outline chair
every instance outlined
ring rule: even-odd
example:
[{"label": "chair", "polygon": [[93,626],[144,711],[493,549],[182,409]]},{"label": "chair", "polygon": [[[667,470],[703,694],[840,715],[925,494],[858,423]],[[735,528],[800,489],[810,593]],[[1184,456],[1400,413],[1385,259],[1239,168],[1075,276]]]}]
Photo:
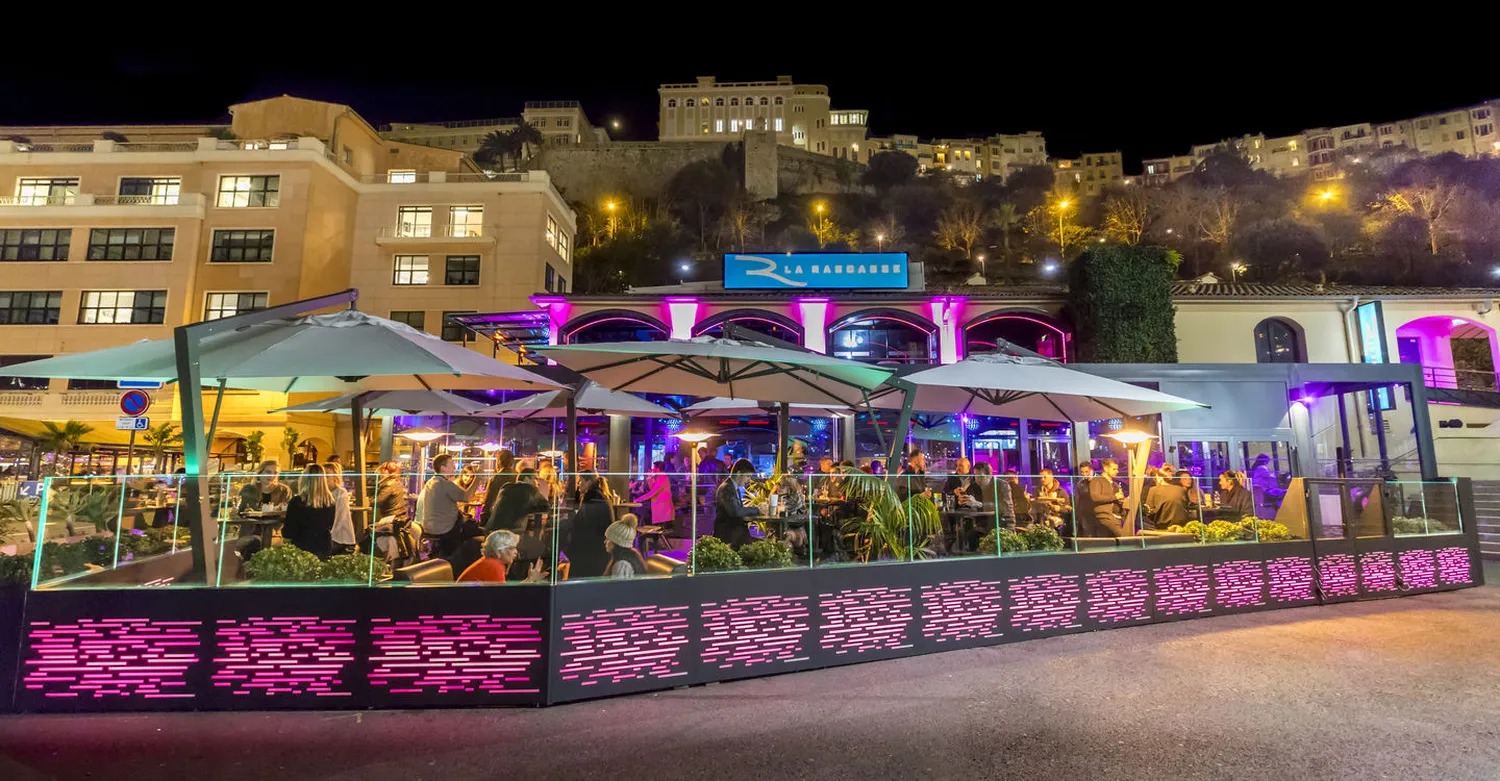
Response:
[{"label": "chair", "polygon": [[396,581],[419,583],[454,583],[454,573],[451,565],[446,559],[434,558],[394,570],[393,576]]},{"label": "chair", "polygon": [[563,581],[568,580],[570,568],[570,563],[566,561],[560,561],[555,568],[558,581]]},{"label": "chair", "polygon": [[646,574],[653,575],[669,575],[679,573],[685,573],[687,567],[686,563],[677,559],[660,554],[656,554],[645,557]]}]

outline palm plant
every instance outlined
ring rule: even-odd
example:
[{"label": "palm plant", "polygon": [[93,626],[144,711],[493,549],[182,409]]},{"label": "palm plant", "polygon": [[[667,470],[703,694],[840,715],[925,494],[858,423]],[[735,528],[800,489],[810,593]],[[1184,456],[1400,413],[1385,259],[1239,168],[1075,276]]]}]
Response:
[{"label": "palm plant", "polygon": [[82,448],[82,438],[93,432],[93,427],[75,420],[68,420],[60,426],[50,421],[43,422],[43,431],[37,442],[40,447],[53,455],[54,469],[60,455],[66,452],[69,458],[67,474],[71,474],[73,469],[73,461],[77,451]]},{"label": "palm plant", "polygon": [[36,523],[39,513],[39,506],[35,501],[26,499],[12,499],[0,503],[0,540],[12,534],[17,526],[23,527],[28,536],[28,542],[36,542]]},{"label": "palm plant", "polygon": [[852,504],[865,510],[865,515],[848,521],[844,527],[845,534],[853,536],[856,550],[862,559],[880,558],[887,554],[896,559],[924,558],[932,554],[932,541],[941,531],[941,521],[935,503],[928,497],[916,492],[903,501],[885,478],[867,474],[850,466],[838,470],[844,495]]},{"label": "palm plant", "polygon": [[296,449],[301,439],[300,432],[288,424],[284,429],[281,445],[289,457],[289,465],[295,466]]},{"label": "palm plant", "polygon": [[162,470],[167,446],[182,441],[182,434],[177,429],[175,424],[168,422],[147,430],[144,436],[146,444],[151,447],[154,458],[154,471],[160,473]]},{"label": "palm plant", "polygon": [[116,486],[101,488],[80,485],[57,487],[48,501],[48,523],[62,522],[66,536],[76,536],[84,525],[92,526],[95,531],[107,531],[111,521],[118,518],[120,506],[120,488]]},{"label": "palm plant", "polygon": [[257,468],[262,462],[264,455],[264,443],[263,441],[265,433],[263,430],[256,430],[249,435],[245,440],[245,449],[247,458],[250,465]]},{"label": "palm plant", "polygon": [[543,145],[543,136],[535,126],[523,121],[507,134],[511,137],[518,168],[522,162],[528,159],[534,154],[532,147],[539,148]]}]

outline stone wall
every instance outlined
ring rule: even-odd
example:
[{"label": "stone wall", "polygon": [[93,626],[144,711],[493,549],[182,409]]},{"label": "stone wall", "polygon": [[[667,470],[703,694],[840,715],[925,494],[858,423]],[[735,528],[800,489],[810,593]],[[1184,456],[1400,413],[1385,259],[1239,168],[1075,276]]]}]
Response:
[{"label": "stone wall", "polygon": [[860,164],[810,152],[792,147],[780,146],[778,151],[777,179],[779,192],[797,195],[832,194],[864,191],[864,187],[860,184],[866,167]]}]

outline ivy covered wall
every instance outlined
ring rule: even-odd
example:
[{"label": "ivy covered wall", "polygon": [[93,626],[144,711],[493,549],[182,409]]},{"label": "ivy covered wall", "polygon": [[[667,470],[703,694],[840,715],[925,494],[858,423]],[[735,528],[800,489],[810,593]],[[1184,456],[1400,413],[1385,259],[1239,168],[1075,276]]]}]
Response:
[{"label": "ivy covered wall", "polygon": [[1111,244],[1098,246],[1085,252],[1071,265],[1067,306],[1075,326],[1076,361],[1086,363],[1175,363],[1178,359],[1171,285],[1181,256],[1163,247]]}]

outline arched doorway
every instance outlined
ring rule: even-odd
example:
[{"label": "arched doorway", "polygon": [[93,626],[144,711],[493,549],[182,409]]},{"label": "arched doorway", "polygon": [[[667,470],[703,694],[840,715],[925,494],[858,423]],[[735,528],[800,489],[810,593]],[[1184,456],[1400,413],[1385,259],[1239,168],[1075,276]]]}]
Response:
[{"label": "arched doorway", "polygon": [[669,331],[665,324],[653,317],[632,310],[613,309],[593,312],[570,321],[560,330],[559,338],[563,344],[581,344],[611,342],[651,341],[667,340]]},{"label": "arched doorway", "polygon": [[1258,323],[1254,331],[1254,338],[1258,363],[1302,363],[1307,361],[1304,336],[1300,325],[1288,319],[1282,318],[1268,318]]},{"label": "arched doorway", "polygon": [[1397,328],[1397,352],[1400,363],[1414,363],[1422,366],[1424,382],[1428,387],[1497,392],[1496,368],[1500,363],[1494,328],[1466,318],[1447,316],[1429,316],[1409,321]]},{"label": "arched doorway", "polygon": [[936,326],[929,320],[913,313],[894,309],[871,309],[854,313],[836,321],[829,330],[828,348],[831,355],[844,358],[882,364],[933,363],[937,357]]},{"label": "arched doorway", "polygon": [[1032,310],[1004,310],[986,313],[970,321],[964,328],[965,355],[997,352],[997,344],[1003,341],[1062,362],[1069,361],[1071,332],[1050,315]]},{"label": "arched doorway", "polygon": [[693,336],[705,335],[719,337],[725,336],[725,326],[731,323],[738,327],[758,333],[774,339],[799,345],[803,343],[801,328],[791,319],[769,311],[756,309],[737,309],[720,313],[706,318],[695,326]]}]

